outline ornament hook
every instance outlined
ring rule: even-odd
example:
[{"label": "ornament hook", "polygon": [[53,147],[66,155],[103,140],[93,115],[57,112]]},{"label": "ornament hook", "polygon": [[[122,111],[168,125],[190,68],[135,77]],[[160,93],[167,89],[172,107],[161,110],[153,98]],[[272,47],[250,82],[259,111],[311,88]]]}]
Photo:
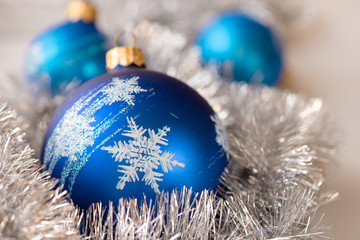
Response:
[{"label": "ornament hook", "polygon": [[125,34],[130,34],[132,38],[132,40],[131,47],[135,47],[136,43],[136,37],[134,33],[130,31],[124,30],[117,32],[114,37],[114,42],[113,42],[115,47],[119,47],[120,46],[119,43],[120,37]]},{"label": "ornament hook", "polygon": [[[145,67],[145,60],[142,50],[135,47],[136,43],[136,35],[131,31],[122,30],[116,33],[114,37],[114,47],[107,52],[106,57],[106,66],[108,70],[112,70],[117,68],[118,66],[127,67],[131,65],[134,65],[138,67]],[[119,41],[120,37],[126,33],[132,36],[132,41],[131,46],[120,46]]]}]

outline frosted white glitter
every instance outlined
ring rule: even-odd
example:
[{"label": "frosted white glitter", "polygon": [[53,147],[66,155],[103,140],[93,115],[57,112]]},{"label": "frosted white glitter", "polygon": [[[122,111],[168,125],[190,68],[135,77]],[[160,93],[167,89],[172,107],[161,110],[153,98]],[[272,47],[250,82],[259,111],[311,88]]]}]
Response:
[{"label": "frosted white glitter", "polygon": [[[88,152],[88,147],[93,146],[93,149],[98,149],[105,143],[104,141],[94,147],[94,141],[98,138],[117,121],[119,115],[123,114],[127,108],[135,105],[134,99],[136,94],[147,91],[139,86],[137,80],[139,79],[138,75],[127,79],[113,78],[111,82],[106,84],[101,84],[95,89],[75,102],[66,112],[55,128],[48,140],[45,150],[44,161],[51,172],[61,158],[66,157],[67,159],[62,170],[60,182],[63,186],[68,178],[69,182],[69,191],[71,195],[72,187],[80,170],[85,166],[93,151]],[[126,102],[127,105],[114,114],[109,113],[109,116],[102,121],[98,122],[95,121],[94,114],[105,106],[119,101]]]}]

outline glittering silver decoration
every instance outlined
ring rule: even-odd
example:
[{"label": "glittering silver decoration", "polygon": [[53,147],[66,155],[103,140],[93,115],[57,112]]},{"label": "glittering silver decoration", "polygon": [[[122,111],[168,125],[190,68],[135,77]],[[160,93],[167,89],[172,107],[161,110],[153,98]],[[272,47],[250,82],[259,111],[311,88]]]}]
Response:
[{"label": "glittering silver decoration", "polygon": [[314,192],[295,187],[290,191],[281,191],[272,195],[266,195],[266,197],[275,197],[267,199],[255,194],[250,194],[244,197],[234,193],[226,195],[222,198],[217,197],[212,192],[204,191],[199,194],[193,193],[189,190],[183,189],[179,192],[163,193],[157,197],[154,205],[147,205],[146,200],[139,204],[136,199],[120,199],[118,208],[114,209],[112,202],[106,212],[100,203],[92,206],[86,216],[82,231],[87,233],[90,239],[260,239],[326,239],[325,232],[328,228],[312,218],[314,213],[318,206],[314,204],[315,199]]},{"label": "glittering silver decoration", "polygon": [[41,172],[41,167],[38,160],[31,158],[33,151],[24,140],[24,135],[18,126],[20,124],[15,120],[16,114],[5,104],[0,102],[0,239],[6,240],[15,239],[77,239],[80,237],[76,226],[77,212],[73,206],[67,201],[66,194],[59,189],[53,190],[56,184],[55,180],[50,180],[50,175],[46,172]]},{"label": "glittering silver decoration", "polygon": [[[134,199],[120,199],[118,208],[114,210],[112,202],[106,211],[101,204],[97,204],[81,215],[68,204],[59,190],[51,191],[54,181],[48,181],[48,174],[39,172],[36,160],[30,158],[30,149],[23,141],[16,125],[24,127],[31,144],[38,150],[47,124],[56,106],[62,101],[62,97],[51,99],[45,95],[35,99],[21,83],[4,75],[0,75],[0,81],[4,87],[0,89],[0,95],[10,103],[19,113],[18,122],[14,122],[8,109],[4,107],[0,108],[0,146],[2,156],[0,162],[0,239],[12,239],[73,238],[80,238],[74,226],[74,218],[88,239],[324,239],[326,228],[313,219],[321,206],[336,198],[337,194],[324,190],[325,171],[333,155],[336,144],[334,131],[320,99],[308,99],[298,95],[277,89],[256,87],[228,81],[220,77],[212,67],[205,69],[201,66],[198,50],[190,46],[192,38],[202,24],[221,10],[237,7],[246,10],[274,26],[283,37],[298,24],[304,23],[308,15],[292,1],[270,0],[244,1],[228,0],[224,1],[156,0],[150,1],[136,0],[98,2],[107,11],[108,25],[103,27],[109,33],[114,33],[125,25],[136,30],[138,44],[145,52],[148,68],[166,73],[187,83],[199,92],[212,106],[226,130],[230,159],[230,169],[222,176],[221,197],[206,191],[197,194],[185,189],[171,193],[162,193],[150,207],[145,202],[139,203]],[[141,20],[140,17],[157,21],[157,23]],[[165,27],[159,23],[165,23],[170,27]]]}]

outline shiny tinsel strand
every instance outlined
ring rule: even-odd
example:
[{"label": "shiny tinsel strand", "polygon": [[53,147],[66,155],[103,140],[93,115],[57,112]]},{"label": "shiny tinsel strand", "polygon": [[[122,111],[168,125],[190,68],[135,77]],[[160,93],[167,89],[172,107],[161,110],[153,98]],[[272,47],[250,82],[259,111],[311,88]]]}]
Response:
[{"label": "shiny tinsel strand", "polygon": [[314,192],[305,190],[301,188],[295,188],[290,191],[275,193],[276,197],[265,200],[261,197],[270,197],[251,194],[245,197],[233,193],[222,198],[216,197],[213,193],[205,191],[194,196],[191,190],[184,189],[180,192],[162,193],[155,202],[155,206],[148,206],[145,201],[139,204],[136,199],[120,199],[118,209],[114,209],[111,203],[108,210],[114,214],[106,214],[101,204],[94,205],[86,215],[85,231],[88,235],[87,239],[218,239],[320,239],[326,239],[324,232],[328,229],[320,223],[313,223],[313,213],[312,208],[314,200]]},{"label": "shiny tinsel strand", "polygon": [[[237,226],[239,230],[231,236],[238,239],[326,239],[324,232],[327,228],[320,224],[322,223],[312,224],[312,220],[313,214],[309,215],[309,210],[314,197],[314,193],[300,188],[295,188],[290,191],[284,191],[276,194],[275,198],[264,199],[264,197],[270,197],[265,194],[262,196],[258,196],[251,194],[243,198],[238,195],[228,197],[227,207],[232,214],[232,223]],[[275,199],[281,199],[279,202]]]},{"label": "shiny tinsel strand", "polygon": [[[231,145],[231,155],[240,165],[252,170],[250,175],[257,178],[266,177],[265,182],[260,184],[276,184],[280,187],[288,187],[301,185],[317,192],[324,181],[324,171],[332,156],[336,143],[333,137],[333,130],[328,122],[328,116],[324,113],[321,99],[305,99],[298,95],[267,88],[256,88],[244,85],[238,87],[230,86],[228,90],[229,95],[233,100],[230,108],[236,120],[228,131]],[[274,179],[270,183],[268,179]]]},{"label": "shiny tinsel strand", "polygon": [[[108,210],[112,214],[108,214],[104,219],[105,214],[101,204],[94,205],[90,210],[86,216],[86,220],[87,224],[84,231],[88,233],[89,239],[204,239],[219,238],[218,231],[220,221],[217,219],[223,217],[223,201],[216,198],[213,192],[204,191],[199,194],[195,194],[190,190],[184,188],[181,192],[163,193],[159,195],[154,204],[147,205],[146,200],[139,204],[136,199],[119,199],[119,208],[115,209],[111,203]],[[220,226],[226,226],[226,223]]]},{"label": "shiny tinsel strand", "polygon": [[6,240],[47,239],[75,239],[79,237],[76,227],[76,221],[77,213],[67,200],[65,193],[61,189],[53,190],[56,184],[50,177],[48,173],[42,172],[37,159],[31,158],[33,151],[23,139],[24,135],[21,131],[15,118],[16,114],[5,104],[1,102],[0,109],[0,239]]}]

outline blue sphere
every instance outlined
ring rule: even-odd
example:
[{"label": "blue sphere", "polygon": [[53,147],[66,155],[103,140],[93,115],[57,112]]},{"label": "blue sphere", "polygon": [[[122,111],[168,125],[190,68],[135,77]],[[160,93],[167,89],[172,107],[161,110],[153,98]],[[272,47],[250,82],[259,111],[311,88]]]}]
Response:
[{"label": "blue sphere", "polygon": [[215,18],[206,26],[202,30],[197,37],[197,44],[201,50],[202,57],[205,63],[214,62],[219,66],[219,73],[227,77],[231,77],[236,81],[244,81],[250,83],[264,84],[272,86],[278,82],[282,71],[283,60],[281,43],[270,28],[251,18],[245,14],[239,11],[229,11],[219,15]]},{"label": "blue sphere", "polygon": [[57,111],[49,125],[44,141],[41,160],[54,177],[58,178],[69,194],[74,203],[83,209],[87,209],[92,203],[101,202],[106,205],[111,200],[117,205],[119,198],[135,197],[142,200],[145,193],[147,200],[153,199],[162,191],[180,190],[184,186],[200,193],[204,189],[215,190],[219,183],[219,179],[227,163],[227,145],[226,134],[213,110],[205,100],[194,90],[182,82],[166,75],[152,71],[136,68],[127,68],[105,74],[88,82],[74,92]]},{"label": "blue sphere", "polygon": [[63,93],[70,82],[80,84],[100,75],[106,72],[105,61],[105,56],[107,49],[107,43],[105,37],[97,30],[96,26],[92,23],[66,21],[44,32],[35,38],[28,48],[24,66],[24,76],[25,80],[29,86],[42,90],[44,89],[54,95]]}]

